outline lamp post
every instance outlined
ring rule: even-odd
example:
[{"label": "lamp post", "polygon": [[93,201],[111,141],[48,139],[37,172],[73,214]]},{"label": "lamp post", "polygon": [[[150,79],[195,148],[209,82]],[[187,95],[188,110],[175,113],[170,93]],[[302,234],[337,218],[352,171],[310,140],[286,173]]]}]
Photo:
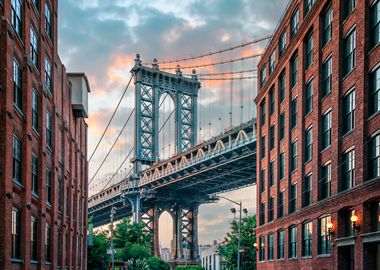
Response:
[{"label": "lamp post", "polygon": [[[237,261],[237,270],[240,270],[240,255],[241,237],[241,229],[242,215],[242,211],[247,215],[248,212],[247,209],[242,209],[242,201],[238,202],[232,200],[223,196],[220,196],[219,194],[218,198],[222,198],[227,200],[234,204],[235,204],[239,206],[239,213],[238,238],[238,242]],[[234,218],[235,218],[236,210],[235,208],[231,208],[231,212],[234,214]]]},{"label": "lamp post", "polygon": [[110,269],[114,270],[115,269],[114,264],[114,251],[113,234],[113,229],[114,225],[113,227],[114,216],[116,211],[116,207],[112,207],[111,210],[111,216],[110,214],[111,222],[111,226],[110,224],[111,232],[111,241],[110,245],[111,251],[111,266],[112,268]]}]

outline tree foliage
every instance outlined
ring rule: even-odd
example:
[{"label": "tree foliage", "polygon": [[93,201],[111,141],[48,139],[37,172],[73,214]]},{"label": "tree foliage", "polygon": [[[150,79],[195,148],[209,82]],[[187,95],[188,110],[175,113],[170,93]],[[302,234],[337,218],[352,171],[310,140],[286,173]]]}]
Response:
[{"label": "tree foliage", "polygon": [[[256,216],[253,216],[242,219],[241,232],[241,242],[240,249],[244,249],[244,252],[241,253],[241,270],[252,270],[256,269],[256,251],[254,247],[254,243],[256,242],[255,226],[256,228]],[[234,220],[231,223],[231,231],[227,235],[224,240],[224,245],[220,245],[218,252],[221,256],[225,258],[227,269],[236,269],[237,263],[238,242],[239,222],[240,221]]]},{"label": "tree foliage", "polygon": [[107,250],[109,246],[109,241],[105,233],[101,233],[99,234],[94,234],[93,239],[93,245],[88,247],[88,254],[87,261],[88,269],[92,269],[97,270],[103,269],[106,265],[108,257],[107,254]]},{"label": "tree foliage", "polygon": [[192,265],[188,266],[178,266],[174,269],[177,270],[204,270],[204,268],[202,266],[198,265]]}]

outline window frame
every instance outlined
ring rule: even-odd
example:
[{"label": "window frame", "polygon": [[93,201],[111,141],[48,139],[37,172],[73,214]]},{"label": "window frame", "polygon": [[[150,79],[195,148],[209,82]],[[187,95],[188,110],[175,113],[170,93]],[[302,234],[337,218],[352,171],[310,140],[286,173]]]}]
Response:
[{"label": "window frame", "polygon": [[36,156],[33,152],[32,154],[32,186],[31,184],[32,190],[32,194],[34,195],[38,195],[38,166],[39,164],[37,154]]},{"label": "window frame", "polygon": [[298,140],[296,140],[292,142],[291,147],[291,160],[290,164],[291,168],[291,172],[294,172],[298,167]]},{"label": "window frame", "polygon": [[274,233],[269,233],[267,239],[268,237],[268,261],[273,261],[274,259]]},{"label": "window frame", "polygon": [[313,239],[312,232],[312,221],[306,221],[302,223],[302,257],[304,257],[308,258],[312,257],[312,237]]},{"label": "window frame", "polygon": [[[380,10],[380,1],[374,1],[374,2],[370,8],[370,21],[369,26],[370,24],[371,41],[371,47],[373,48],[380,44],[380,16],[377,18],[375,18],[375,16],[377,9]],[[379,12],[380,14],[380,11],[378,11]],[[376,34],[377,32],[377,36]]]},{"label": "window frame", "polygon": [[[319,200],[322,200],[330,197],[331,195],[331,163],[327,163],[321,166],[321,178],[319,182],[320,184]],[[326,171],[326,176],[324,176],[325,174]],[[326,194],[324,193],[325,191],[326,193]]]},{"label": "window frame", "polygon": [[52,13],[51,8],[47,2],[45,2],[45,16],[44,14],[45,20],[45,25],[44,27],[46,35],[51,42],[53,41],[53,30]]},{"label": "window frame", "polygon": [[343,133],[343,136],[355,129],[355,121],[356,99],[356,93],[355,89],[351,89],[343,98],[343,106],[342,111],[344,122],[343,120],[343,125],[342,129]]},{"label": "window frame", "polygon": [[49,58],[47,57],[45,57],[45,63],[44,67],[45,75],[45,83],[44,85],[45,87],[51,95],[53,92],[53,81],[52,68],[52,64]]},{"label": "window frame", "polygon": [[305,42],[305,47],[306,55],[305,53],[306,58],[305,65],[305,69],[307,69],[313,64],[314,48],[314,39],[313,32],[310,32],[307,36]]},{"label": "window frame", "polygon": [[278,259],[280,260],[285,258],[285,231],[284,229],[280,229],[279,231],[278,229],[277,236],[278,236],[277,239],[277,258]]},{"label": "window frame", "polygon": [[321,147],[322,151],[326,149],[331,146],[331,139],[332,119],[332,114],[331,109],[328,109],[322,116],[321,123],[322,121],[321,138]]},{"label": "window frame", "polygon": [[279,162],[279,177],[278,175],[279,181],[280,181],[284,179],[285,177],[285,151],[284,151],[280,153]]},{"label": "window frame", "polygon": [[313,94],[314,90],[313,81],[313,77],[311,77],[307,82],[305,86],[305,115],[307,115],[313,111]]},{"label": "window frame", "polygon": [[298,70],[299,72],[298,63],[298,52],[295,52],[291,58],[290,61],[290,69],[291,73],[290,74],[290,89],[292,89],[297,85],[298,81]]},{"label": "window frame", "polygon": [[291,130],[297,127],[298,117],[298,96],[291,101]]},{"label": "window frame", "polygon": [[300,23],[299,16],[299,7],[297,6],[294,10],[291,16],[290,21],[290,37],[291,39],[295,36],[299,29],[299,21]]},{"label": "window frame", "polygon": [[22,89],[22,70],[16,58],[14,58],[13,61],[13,92],[14,96],[13,101],[14,106],[20,111],[22,111],[23,108],[22,103],[23,94]]},{"label": "window frame", "polygon": [[12,146],[13,152],[13,182],[17,183],[18,185],[22,185],[23,181],[22,180],[22,157],[23,153],[22,148],[22,141],[16,136],[18,135],[13,134],[13,148]]},{"label": "window frame", "polygon": [[354,26],[349,32],[343,40],[343,75],[346,76],[352,72],[355,69],[356,65],[356,27]]},{"label": "window frame", "polygon": [[286,74],[285,70],[283,70],[280,75],[278,81],[279,94],[280,98],[280,103],[281,103],[285,100],[286,92]]},{"label": "window frame", "polygon": [[293,225],[289,227],[289,250],[288,255],[289,259],[292,259],[297,258],[297,232],[297,226],[295,225]]},{"label": "window frame", "polygon": [[380,176],[380,133],[378,133],[370,139],[369,148],[369,164],[368,162],[369,168],[369,178],[372,179],[379,178]]},{"label": "window frame", "polygon": [[38,37],[35,30],[33,26],[31,24],[30,29],[30,52],[29,56],[32,63],[37,70],[38,70],[38,52],[39,46]]},{"label": "window frame", "polygon": [[313,160],[313,130],[312,126],[309,126],[305,131],[305,151],[304,156],[305,160],[304,162],[305,164]]},{"label": "window frame", "polygon": [[[369,100],[370,104],[369,109],[369,117],[376,114],[380,112],[380,67],[378,67],[372,71],[369,76],[370,77],[369,84]],[[378,1],[380,9],[380,0],[379,3]]]},{"label": "window frame", "polygon": [[22,30],[23,20],[22,16],[23,10],[23,1],[21,0],[12,0],[11,3],[11,24],[13,28],[20,39],[22,36]]},{"label": "window frame", "polygon": [[328,223],[331,222],[331,217],[332,216],[329,215],[321,217],[318,220],[318,255],[331,255],[331,241],[327,226]]},{"label": "window frame", "polygon": [[313,175],[312,173],[308,173],[307,175],[303,177],[304,182],[303,183],[302,202],[302,207],[306,207],[312,204],[312,179]]},{"label": "window frame", "polygon": [[322,99],[324,98],[332,92],[332,55],[329,55],[322,64],[322,93],[321,97]]},{"label": "window frame", "polygon": [[289,214],[294,213],[297,209],[297,183],[293,183],[292,185],[291,183],[289,194],[289,207],[288,212]]},{"label": "window frame", "polygon": [[18,207],[12,206],[12,210],[11,214],[12,214],[11,218],[12,216],[11,224],[12,222],[11,231],[11,255],[12,259],[20,260],[22,258],[21,251],[21,238],[22,234],[21,225],[21,211]]},{"label": "window frame", "polygon": [[37,248],[38,240],[38,224],[37,219],[33,216],[31,216],[31,231],[30,248],[31,246],[30,254],[30,258],[32,262],[34,262],[38,261],[38,246]]},{"label": "window frame", "polygon": [[330,6],[327,8],[322,17],[322,41],[322,47],[326,47],[329,42],[331,41],[332,37],[332,29],[333,13],[331,3]]}]

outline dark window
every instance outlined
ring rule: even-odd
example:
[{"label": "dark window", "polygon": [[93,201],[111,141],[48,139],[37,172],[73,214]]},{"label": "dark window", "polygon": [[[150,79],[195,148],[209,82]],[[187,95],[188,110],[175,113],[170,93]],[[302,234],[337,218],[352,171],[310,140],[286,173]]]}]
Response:
[{"label": "dark window", "polygon": [[284,214],[284,191],[280,191],[282,192],[279,192],[278,199],[278,218],[282,217]]},{"label": "dark window", "polygon": [[370,159],[369,164],[369,175],[370,179],[380,177],[380,135],[377,135],[371,139],[369,147],[369,155]]},{"label": "dark window", "polygon": [[13,65],[13,76],[14,96],[14,104],[18,109],[22,110],[22,71],[17,61],[14,58]]},{"label": "dark window", "polygon": [[331,223],[331,216],[327,216],[327,217],[320,218],[318,224],[319,222],[318,235],[318,254],[330,254],[330,237],[329,232],[327,226],[328,223]]},{"label": "dark window", "polygon": [[298,80],[298,56],[296,53],[291,59],[290,66],[291,70],[290,87],[291,89],[297,84]]},{"label": "dark window", "polygon": [[260,74],[260,86],[262,89],[265,84],[266,82],[266,68],[264,65],[261,69]]},{"label": "dark window", "polygon": [[305,62],[306,69],[311,66],[311,65],[313,62],[313,54],[314,44],[313,33],[310,33],[307,37],[306,41],[305,42],[306,60],[306,64]]},{"label": "dark window", "polygon": [[345,134],[350,131],[354,129],[355,125],[355,91],[352,91],[346,95],[343,99],[343,120],[344,118],[343,125],[343,134]]},{"label": "dark window", "polygon": [[276,65],[276,60],[275,49],[270,56],[269,59],[269,74],[271,74],[273,72]]},{"label": "dark window", "polygon": [[46,223],[45,232],[45,260],[46,262],[50,262],[51,260],[51,230],[50,225]]},{"label": "dark window", "polygon": [[349,209],[347,210],[341,211],[341,217],[343,221],[344,225],[344,233],[343,237],[349,237],[354,236],[354,229],[353,224],[351,220],[351,216],[355,215],[355,210],[353,209]]},{"label": "dark window", "polygon": [[274,182],[274,161],[272,161],[271,163],[270,161],[269,172],[269,187],[273,186]]},{"label": "dark window", "polygon": [[274,260],[274,234],[272,233],[268,235],[268,260]]},{"label": "dark window", "polygon": [[309,80],[305,87],[305,115],[309,114],[312,111],[313,107],[313,79]]},{"label": "dark window", "polygon": [[38,68],[38,39],[35,31],[32,26],[30,29],[30,59],[32,63],[33,63],[36,68]]},{"label": "dark window", "polygon": [[278,45],[279,49],[279,57],[280,57],[284,54],[286,47],[286,28],[282,33],[279,39]]},{"label": "dark window", "polygon": [[278,237],[277,241],[278,245],[278,249],[277,258],[280,259],[284,259],[284,254],[285,238],[285,232],[284,230],[280,230],[279,232],[278,230]]},{"label": "dark window", "polygon": [[38,8],[38,2],[40,1],[36,0],[32,0],[33,5],[37,8]]},{"label": "dark window", "polygon": [[32,93],[32,126],[34,130],[38,132],[38,106],[39,108],[38,101],[38,96],[35,90],[33,90]]},{"label": "dark window", "polygon": [[71,216],[70,207],[71,209],[71,204],[70,191],[70,187],[67,187],[66,190],[66,216],[69,217]]},{"label": "dark window", "polygon": [[347,190],[353,188],[355,185],[355,152],[356,151],[352,150],[343,155],[343,165],[342,167],[343,173],[342,177],[341,190]]},{"label": "dark window", "polygon": [[265,236],[260,236],[259,241],[259,261],[265,261]]},{"label": "dark window", "polygon": [[291,129],[295,128],[297,126],[298,116],[298,98],[296,98],[292,100],[291,105]]},{"label": "dark window", "polygon": [[46,142],[48,147],[52,148],[52,118],[51,114],[47,112],[46,115]]},{"label": "dark window", "polygon": [[280,76],[279,79],[278,85],[279,83],[279,88],[280,102],[281,102],[285,99],[286,89],[286,75],[285,71],[283,71]]},{"label": "dark window", "polygon": [[355,8],[356,4],[356,0],[343,0],[342,7],[343,5],[343,16],[344,16],[343,18],[345,19],[350,16],[350,15]]},{"label": "dark window", "polygon": [[297,228],[295,225],[289,228],[289,258],[296,258],[297,256]]},{"label": "dark window", "polygon": [[49,39],[52,41],[52,17],[50,8],[48,4],[46,2],[45,4],[45,31]]},{"label": "dark window", "polygon": [[312,174],[310,174],[306,176],[305,175],[304,180],[303,186],[302,201],[302,206],[305,207],[310,205],[312,201]]},{"label": "dark window", "polygon": [[321,171],[320,190],[320,197],[319,195],[320,200],[330,197],[331,193],[331,164],[328,164],[321,167]]},{"label": "dark window", "polygon": [[275,99],[274,88],[272,88],[269,94],[270,103],[269,112],[271,116],[274,113],[275,109]]},{"label": "dark window", "polygon": [[13,207],[12,210],[12,258],[19,259],[21,259],[21,221],[20,212],[17,208]]},{"label": "dark window", "polygon": [[305,135],[305,155],[304,160],[305,158],[305,163],[308,162],[312,160],[312,148],[313,143],[312,132],[312,128],[310,128],[306,130]]},{"label": "dark window", "polygon": [[22,27],[22,0],[12,0],[11,3],[11,22],[14,29],[18,36],[21,37]]},{"label": "dark window", "polygon": [[64,192],[63,190],[64,186],[63,188],[63,183],[60,179],[58,182],[58,211],[61,212],[62,212],[63,202],[63,192]]},{"label": "dark window", "polygon": [[265,135],[261,137],[261,143],[260,141],[261,147],[261,151],[260,149],[261,153],[261,158],[262,160],[265,156]]},{"label": "dark window", "polygon": [[380,68],[377,68],[370,76],[370,82],[369,101],[370,105],[369,107],[369,111],[370,115],[374,114],[380,111]]},{"label": "dark window", "polygon": [[263,202],[261,203],[260,204],[260,225],[263,225],[265,222],[265,203]]},{"label": "dark window", "polygon": [[332,88],[332,59],[330,56],[322,65],[322,94],[321,98],[323,98],[331,92]]},{"label": "dark window", "polygon": [[298,149],[297,143],[298,145],[298,141],[294,141],[291,146],[291,159],[290,163],[291,171],[292,171],[296,170],[298,166],[297,161],[298,154],[298,150],[297,147]]},{"label": "dark window", "polygon": [[33,153],[32,155],[32,193],[34,194],[38,194],[38,158]]},{"label": "dark window", "polygon": [[269,199],[268,212],[268,222],[269,222],[273,221],[274,217],[274,197],[272,197]]},{"label": "dark window", "polygon": [[284,139],[285,135],[285,112],[284,112],[280,115],[279,124],[279,138],[280,140]]},{"label": "dark window", "polygon": [[270,128],[270,150],[272,150],[274,148],[275,144],[275,125],[272,125]]},{"label": "dark window", "polygon": [[349,73],[353,70],[356,65],[356,31],[354,28],[354,30],[350,32],[348,36],[344,39],[343,44],[344,42],[344,54],[343,65],[344,75],[348,74]]},{"label": "dark window", "polygon": [[314,4],[314,0],[304,0],[304,18],[311,9],[313,4]]},{"label": "dark window", "polygon": [[332,11],[331,6],[325,13],[322,18],[323,29],[322,30],[322,45],[324,46],[331,40],[332,36]]},{"label": "dark window", "polygon": [[306,222],[302,224],[302,256],[305,257],[311,257],[312,255],[312,222]]},{"label": "dark window", "polygon": [[265,100],[261,103],[260,107],[260,111],[261,119],[260,117],[261,122],[261,126],[263,126],[265,124],[266,118],[266,104]]},{"label": "dark window", "polygon": [[285,152],[281,152],[283,153],[280,153],[279,164],[279,180],[282,180],[285,176]]},{"label": "dark window", "polygon": [[45,86],[50,93],[52,93],[52,68],[51,63],[48,58],[45,58]]},{"label": "dark window", "polygon": [[22,182],[22,177],[21,173],[22,169],[21,162],[22,154],[21,145],[21,141],[15,136],[13,136],[13,180],[16,182],[21,184]]},{"label": "dark window", "polygon": [[380,202],[373,202],[371,205],[371,231],[373,232],[380,231]]},{"label": "dark window", "polygon": [[291,213],[295,212],[296,208],[297,196],[297,184],[294,184],[290,186],[289,201],[289,213]]},{"label": "dark window", "polygon": [[291,29],[290,36],[292,38],[298,30],[299,28],[299,12],[298,7],[293,13],[291,17],[290,26]]},{"label": "dark window", "polygon": [[32,215],[31,220],[31,256],[30,254],[32,262],[33,261],[37,261],[38,260],[37,253],[37,220]]},{"label": "dark window", "polygon": [[372,45],[372,46],[376,46],[379,42],[380,44],[380,1],[377,1],[371,8],[371,15],[370,32],[369,36],[371,37]]},{"label": "dark window", "polygon": [[329,111],[322,116],[322,138],[321,147],[322,145],[322,150],[325,149],[331,145],[331,111]]},{"label": "dark window", "polygon": [[260,191],[261,193],[265,191],[265,169],[262,169],[260,173]]},{"label": "dark window", "polygon": [[51,186],[52,182],[51,181],[52,175],[51,171],[47,169],[46,172],[46,201],[50,206],[52,202]]}]

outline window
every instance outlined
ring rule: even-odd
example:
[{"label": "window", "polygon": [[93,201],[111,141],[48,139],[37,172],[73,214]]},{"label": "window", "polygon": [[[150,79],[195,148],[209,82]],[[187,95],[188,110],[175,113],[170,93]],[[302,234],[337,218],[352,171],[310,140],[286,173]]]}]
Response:
[{"label": "window", "polygon": [[313,79],[310,79],[307,83],[305,89],[305,115],[309,114],[312,111],[313,107]]},{"label": "window", "polygon": [[378,0],[371,8],[371,13],[370,28],[370,32],[369,36],[371,37],[371,42],[373,47],[380,43],[380,3]]},{"label": "window", "polygon": [[330,197],[331,193],[331,164],[328,164],[321,167],[321,171],[320,190],[320,200]]},{"label": "window", "polygon": [[52,69],[51,62],[47,59],[49,58],[45,58],[45,86],[50,93],[52,93]]},{"label": "window", "polygon": [[14,58],[13,65],[13,76],[14,96],[14,104],[20,111],[22,108],[22,72],[20,67],[17,61]]},{"label": "window", "polygon": [[63,184],[62,180],[59,180],[58,183],[58,211],[61,212],[62,212],[63,200]]},{"label": "window", "polygon": [[274,88],[272,88],[269,94],[270,104],[269,111],[271,112],[269,112],[271,116],[274,112],[275,108],[275,99]]},{"label": "window", "polygon": [[306,16],[312,7],[313,3],[314,5],[314,0],[304,0],[304,17]]},{"label": "window", "polygon": [[273,72],[276,65],[276,62],[275,49],[271,54],[269,58],[269,74],[271,74]]},{"label": "window", "polygon": [[331,216],[327,216],[319,219],[318,238],[318,254],[322,255],[329,254],[330,254],[330,239],[329,232],[327,226],[327,224],[331,222]]},{"label": "window", "polygon": [[12,207],[12,258],[17,259],[21,259],[21,227],[20,212],[16,207]]},{"label": "window", "polygon": [[291,170],[292,172],[297,169],[298,165],[297,164],[298,151],[297,147],[298,141],[294,141],[291,146],[291,159],[290,164]]},{"label": "window", "polygon": [[289,201],[289,213],[291,213],[295,212],[296,208],[297,189],[297,184],[294,184],[290,186]]},{"label": "window", "polygon": [[277,241],[278,245],[278,249],[277,258],[280,259],[284,259],[284,254],[285,238],[285,232],[284,230],[280,230],[279,232],[278,230],[278,237]]},{"label": "window", "polygon": [[269,200],[268,215],[268,222],[269,222],[273,221],[274,217],[274,197],[271,197]]},{"label": "window", "polygon": [[270,150],[272,150],[274,148],[275,144],[275,125],[272,125],[270,128]]},{"label": "window", "polygon": [[51,11],[49,6],[46,2],[45,4],[45,31],[49,39],[52,41],[52,20]]},{"label": "window", "polygon": [[266,104],[265,100],[261,103],[260,108],[260,112],[261,118],[260,116],[261,125],[262,127],[265,123],[266,119]]},{"label": "window", "polygon": [[280,102],[281,102],[285,99],[286,89],[286,79],[285,75],[286,77],[285,71],[283,71],[280,76],[279,79],[279,83],[278,81],[279,88]]},{"label": "window", "polygon": [[15,31],[19,37],[21,37],[22,27],[22,0],[12,0],[11,3],[11,23]]},{"label": "window", "polygon": [[274,161],[272,161],[271,163],[270,161],[269,172],[269,187],[273,186],[274,182]]},{"label": "window", "polygon": [[66,190],[66,216],[69,217],[71,216],[70,207],[71,209],[71,204],[70,191],[70,187],[67,187]]},{"label": "window", "polygon": [[312,160],[312,146],[313,142],[312,135],[312,129],[311,127],[307,129],[305,133],[305,163],[306,163]]},{"label": "window", "polygon": [[50,225],[46,223],[45,232],[45,260],[46,262],[50,262],[51,260],[51,230]]},{"label": "window", "polygon": [[351,220],[351,216],[355,215],[355,210],[353,209],[347,209],[349,210],[344,210],[339,214],[341,214],[344,225],[344,237],[349,237],[354,236],[354,229],[353,224]]},{"label": "window", "polygon": [[282,192],[279,192],[278,199],[278,218],[282,217],[284,214],[284,191],[280,191]]},{"label": "window", "polygon": [[290,26],[291,30],[290,37],[292,38],[298,30],[299,28],[299,12],[298,7],[293,13],[291,17]]},{"label": "window", "polygon": [[313,62],[313,54],[314,44],[313,33],[310,33],[307,37],[306,41],[305,42],[306,60],[305,65],[306,69],[311,66],[311,65]]},{"label": "window", "polygon": [[322,140],[321,145],[323,150],[330,146],[331,144],[331,111],[329,111],[323,115],[322,118]]},{"label": "window", "polygon": [[298,99],[296,96],[296,98],[292,100],[291,105],[291,129],[295,128],[297,126],[298,110]]},{"label": "window", "polygon": [[261,193],[265,191],[265,169],[262,169],[260,173],[260,191]]},{"label": "window", "polygon": [[35,31],[33,27],[31,27],[30,30],[30,59],[33,64],[37,69],[38,67],[38,39]]},{"label": "window", "polygon": [[344,50],[344,54],[343,65],[344,75],[346,75],[352,71],[355,68],[356,64],[356,31],[354,28],[348,35],[344,40],[343,42]]},{"label": "window", "polygon": [[280,153],[279,164],[279,180],[280,180],[284,179],[285,175],[285,152],[281,152],[283,153]]},{"label": "window", "polygon": [[38,193],[38,159],[36,155],[32,154],[32,193],[37,195]]},{"label": "window", "polygon": [[284,54],[286,47],[286,28],[282,33],[279,39],[278,45],[279,49],[279,57],[280,57]]},{"label": "window", "polygon": [[370,82],[369,101],[369,114],[371,115],[376,113],[380,111],[380,67],[370,74]]},{"label": "window", "polygon": [[345,134],[354,129],[355,125],[355,91],[350,91],[343,99],[343,120],[344,118],[343,125],[343,134]]},{"label": "window", "polygon": [[331,92],[332,88],[332,59],[330,56],[322,65],[322,93],[321,98],[323,98]]},{"label": "window", "polygon": [[312,222],[306,222],[302,224],[302,256],[305,257],[311,257],[312,255]]},{"label": "window", "polygon": [[289,228],[289,258],[296,258],[297,256],[297,228],[295,225]]},{"label": "window", "polygon": [[30,258],[32,261],[36,261],[38,260],[37,253],[37,220],[32,215],[31,220],[31,253]]},{"label": "window", "polygon": [[261,155],[261,159],[263,159],[265,156],[265,136],[264,134],[261,138],[261,143],[260,141],[261,146],[260,155]]},{"label": "window", "polygon": [[305,207],[310,205],[312,201],[312,174],[310,174],[306,176],[305,175],[304,180],[303,186],[302,201],[302,206]]},{"label": "window", "polygon": [[265,202],[261,202],[263,203],[260,203],[260,225],[263,225],[265,222]]},{"label": "window", "polygon": [[343,14],[345,20],[352,12],[355,8],[356,4],[356,0],[344,0],[342,4],[343,8]]},{"label": "window", "polygon": [[259,261],[265,261],[265,236],[260,236],[259,239]]},{"label": "window", "polygon": [[38,132],[38,106],[39,108],[38,101],[38,96],[35,90],[33,90],[32,93],[32,126],[35,131]]},{"label": "window", "polygon": [[37,9],[38,7],[38,0],[32,0],[33,4]]},{"label": "window", "polygon": [[268,260],[274,260],[274,234],[272,233],[268,235]]},{"label": "window", "polygon": [[22,168],[21,163],[22,153],[21,146],[21,142],[14,134],[13,139],[13,181],[14,181],[20,184],[22,183],[22,178],[21,172]]},{"label": "window", "polygon": [[332,36],[332,11],[331,6],[325,13],[323,16],[322,21],[323,26],[322,33],[322,45],[324,46],[331,40]]},{"label": "window", "polygon": [[52,201],[51,198],[52,200],[51,187],[51,182],[52,174],[50,170],[48,168],[46,171],[46,201],[50,206]]},{"label": "window", "polygon": [[355,152],[356,151],[352,150],[343,155],[343,165],[342,167],[343,173],[342,177],[341,190],[347,190],[353,188],[355,184]]},{"label": "window", "polygon": [[52,117],[50,113],[48,111],[46,114],[46,142],[48,147],[51,148],[52,148]]},{"label": "window", "polygon": [[297,83],[298,79],[298,54],[295,54],[291,59],[290,65],[291,71],[291,77],[290,86],[291,90]]},{"label": "window", "polygon": [[284,139],[285,135],[285,112],[284,112],[280,115],[279,124],[279,138],[280,140]]},{"label": "window", "polygon": [[369,146],[369,154],[370,158],[369,165],[369,175],[370,179],[380,177],[380,135],[377,135],[371,139]]},{"label": "window", "polygon": [[370,210],[371,216],[371,232],[373,232],[380,231],[380,202],[373,202],[371,205],[371,212]]},{"label": "window", "polygon": [[266,81],[266,68],[265,66],[261,68],[260,75],[260,86],[261,88],[265,85]]}]

